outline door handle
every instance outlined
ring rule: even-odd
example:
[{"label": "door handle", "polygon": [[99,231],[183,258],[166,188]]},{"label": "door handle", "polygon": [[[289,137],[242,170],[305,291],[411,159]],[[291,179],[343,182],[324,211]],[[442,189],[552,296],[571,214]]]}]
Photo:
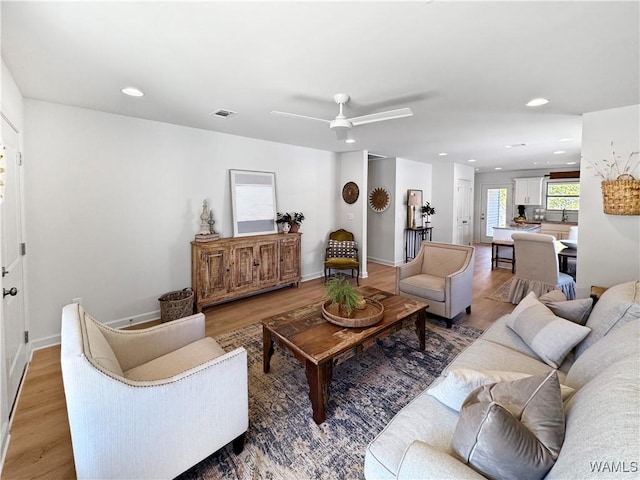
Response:
[{"label": "door handle", "polygon": [[8,290],[3,288],[3,298],[7,296],[8,295],[13,296],[17,295],[18,291],[19,290],[15,287],[12,287],[12,288]]}]

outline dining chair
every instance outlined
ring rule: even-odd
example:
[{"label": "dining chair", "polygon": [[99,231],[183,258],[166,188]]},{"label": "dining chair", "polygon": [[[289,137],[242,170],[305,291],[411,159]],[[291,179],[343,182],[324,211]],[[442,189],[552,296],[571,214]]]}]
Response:
[{"label": "dining chair", "polygon": [[576,286],[572,277],[559,271],[559,262],[554,243],[556,238],[552,235],[532,233],[514,233],[512,237],[514,244],[514,250],[516,262],[516,270],[514,279],[511,286],[508,299],[512,303],[516,304],[530,292],[532,291],[538,296],[555,289],[560,289],[569,300],[574,299],[576,295]]}]

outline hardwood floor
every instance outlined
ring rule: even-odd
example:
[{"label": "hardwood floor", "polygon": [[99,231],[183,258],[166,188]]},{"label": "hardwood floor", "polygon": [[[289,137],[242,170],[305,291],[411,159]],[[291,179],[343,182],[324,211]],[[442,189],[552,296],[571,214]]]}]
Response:
[{"label": "hardwood floor", "polygon": [[[4,480],[43,479],[75,479],[75,473],[60,366],[60,346],[54,346],[34,352],[22,389],[11,429],[11,439],[2,474]],[[254,323],[263,318],[322,299],[324,291],[322,278],[301,283],[300,288],[287,288],[205,309],[207,336],[215,336]],[[474,276],[474,285],[471,314],[462,313],[454,321],[485,330],[496,318],[514,309],[513,305],[488,299],[489,295],[512,276],[510,269],[490,270],[491,247],[486,245],[476,245]],[[369,262],[368,266],[369,278],[359,280],[361,285],[371,285],[383,290],[395,291],[395,268]],[[153,326],[157,321],[147,323],[141,327]]]}]

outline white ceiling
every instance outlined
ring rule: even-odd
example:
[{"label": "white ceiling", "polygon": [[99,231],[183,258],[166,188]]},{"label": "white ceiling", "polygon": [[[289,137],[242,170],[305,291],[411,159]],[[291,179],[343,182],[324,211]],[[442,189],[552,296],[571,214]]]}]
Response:
[{"label": "white ceiling", "polygon": [[[431,162],[446,161],[466,164],[470,158],[481,172],[500,167],[506,170],[553,167],[579,160],[582,113],[640,103],[640,5],[639,1],[437,2],[427,2],[77,2],[2,2],[2,57],[25,97],[221,132],[339,152],[360,149],[384,155]],[[332,95],[344,92],[351,96],[347,117],[410,106],[415,116],[355,127],[350,134],[358,143],[346,145],[323,123],[270,115],[272,109],[331,119],[338,113]],[[143,98],[128,98],[119,92],[124,86],[135,86],[146,92]],[[219,107],[240,112],[229,119],[212,118],[209,114]],[[551,103],[535,108],[524,106],[533,97],[547,97]],[[503,146],[523,143],[528,146],[508,149]]]}]

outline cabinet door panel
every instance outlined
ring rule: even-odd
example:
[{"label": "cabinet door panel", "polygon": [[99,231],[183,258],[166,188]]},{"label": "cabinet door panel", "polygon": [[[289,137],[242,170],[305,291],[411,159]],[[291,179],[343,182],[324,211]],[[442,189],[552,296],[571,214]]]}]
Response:
[{"label": "cabinet door panel", "polygon": [[283,238],[280,242],[280,280],[282,281],[297,280],[300,274],[300,242],[298,237],[293,237],[291,238]]},{"label": "cabinet door panel", "polygon": [[276,285],[279,277],[279,260],[278,241],[270,241],[272,242],[259,243],[256,247],[256,257],[255,262],[257,265],[258,282],[260,286]]},{"label": "cabinet door panel", "polygon": [[254,282],[254,247],[250,244],[236,246],[231,250],[232,260],[232,283],[231,288],[234,290],[241,290],[245,288],[251,288]]},{"label": "cabinet door panel", "polygon": [[204,249],[199,252],[199,279],[196,294],[199,298],[206,299],[213,299],[226,293],[229,287],[228,276],[228,265],[227,250],[224,248],[214,249]]}]

